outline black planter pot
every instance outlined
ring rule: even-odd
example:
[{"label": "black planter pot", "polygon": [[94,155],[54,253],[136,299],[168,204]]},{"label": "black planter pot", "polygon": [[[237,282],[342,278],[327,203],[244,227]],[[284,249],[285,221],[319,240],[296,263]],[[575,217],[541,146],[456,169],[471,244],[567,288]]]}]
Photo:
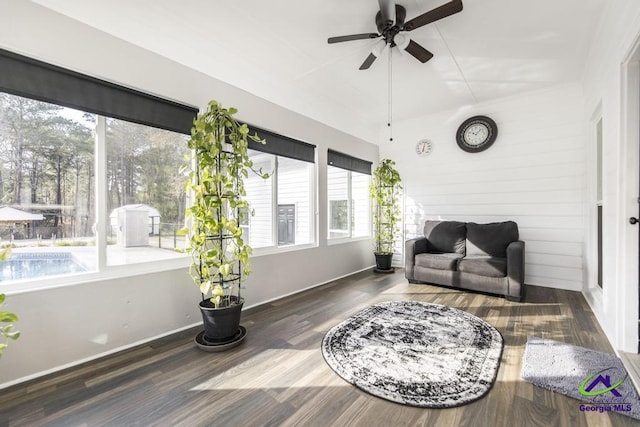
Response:
[{"label": "black planter pot", "polygon": [[233,341],[237,336],[240,326],[241,311],[244,303],[244,299],[239,300],[235,297],[232,297],[232,304],[224,307],[215,308],[209,299],[200,302],[199,306],[201,311],[204,325],[204,335],[203,339],[206,343],[215,344],[223,344],[226,342]]},{"label": "black planter pot", "polygon": [[393,272],[394,268],[391,266],[392,262],[393,253],[389,254],[379,254],[375,253],[376,267],[375,271],[380,272]]}]

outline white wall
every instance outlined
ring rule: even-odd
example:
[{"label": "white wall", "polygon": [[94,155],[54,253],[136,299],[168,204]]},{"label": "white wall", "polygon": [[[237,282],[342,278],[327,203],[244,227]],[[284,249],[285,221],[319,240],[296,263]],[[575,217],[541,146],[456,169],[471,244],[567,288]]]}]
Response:
[{"label": "white wall", "polygon": [[[393,158],[403,179],[405,198],[404,218],[406,237],[411,238],[421,234],[425,219],[447,219],[482,223],[511,220],[518,223],[521,239],[526,242],[525,283],[581,291],[583,283],[583,251],[585,228],[584,210],[585,142],[582,118],[583,102],[581,87],[576,83],[503,99],[406,121],[394,123],[394,142],[388,142],[382,134],[380,158]],[[465,119],[475,115],[486,115],[494,119],[499,129],[496,142],[487,151],[472,154],[462,151],[455,142],[456,129]],[[415,153],[415,143],[424,138],[431,139],[434,148],[430,156],[418,157]]]},{"label": "white wall", "polygon": [[594,114],[600,110],[603,120],[603,241],[603,291],[595,286],[595,237],[594,220],[590,217],[586,251],[589,261],[585,272],[588,279],[585,288],[587,299],[607,335],[615,348],[631,352],[638,352],[638,225],[633,226],[628,223],[628,217],[638,216],[638,111],[629,110],[629,103],[638,103],[639,92],[638,87],[627,87],[627,64],[634,61],[636,68],[632,77],[638,80],[638,55],[634,59],[629,57],[640,35],[640,3],[636,0],[619,0],[615,2],[608,2],[592,44],[583,79],[585,102],[583,110],[583,121],[588,129],[590,157],[588,161],[589,183],[586,194],[590,205],[594,203],[596,193],[594,172],[595,166]]},{"label": "white wall", "polygon": [[[328,281],[374,265],[370,239],[327,247],[326,190],[326,151],[329,147],[376,163],[378,156],[378,147],[338,131],[175,63],[28,2],[0,0],[0,47],[91,75],[202,108],[212,98],[239,109],[238,119],[317,145],[319,194],[318,209],[319,247],[253,258],[254,273],[247,283],[246,306],[251,306]],[[199,323],[198,291],[190,282],[185,266],[174,270],[116,279],[109,279],[46,290],[7,295],[7,308],[20,316],[19,328],[23,335],[8,348],[0,362],[0,387],[164,334]]]}]

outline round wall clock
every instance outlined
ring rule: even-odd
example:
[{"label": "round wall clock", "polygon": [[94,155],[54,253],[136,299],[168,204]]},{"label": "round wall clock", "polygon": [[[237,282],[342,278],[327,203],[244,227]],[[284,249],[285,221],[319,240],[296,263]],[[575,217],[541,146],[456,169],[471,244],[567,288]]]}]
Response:
[{"label": "round wall clock", "polygon": [[426,139],[423,139],[418,142],[415,147],[416,154],[419,156],[425,156],[430,154],[433,150],[433,144],[430,140]]},{"label": "round wall clock", "polygon": [[496,123],[490,118],[486,116],[474,116],[464,121],[457,130],[456,139],[458,146],[463,150],[467,152],[474,153],[483,151],[490,147],[495,141],[497,137],[498,131]]}]

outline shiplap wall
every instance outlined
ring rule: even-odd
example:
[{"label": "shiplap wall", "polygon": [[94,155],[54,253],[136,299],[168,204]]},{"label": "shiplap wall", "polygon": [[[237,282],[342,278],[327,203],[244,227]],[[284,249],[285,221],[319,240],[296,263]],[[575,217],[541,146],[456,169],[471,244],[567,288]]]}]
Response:
[{"label": "shiplap wall", "polygon": [[[526,243],[526,283],[581,291],[583,282],[583,251],[585,236],[585,178],[586,162],[582,90],[577,83],[508,98],[394,124],[394,143],[389,143],[382,137],[380,157],[394,159],[403,179],[404,189],[404,221],[405,239],[421,235],[424,219],[447,219],[482,223],[509,220],[518,222],[521,237]],[[496,121],[499,131],[495,144],[484,152],[472,154],[462,151],[455,143],[456,130],[462,121],[473,115],[488,115]],[[434,148],[430,156],[418,157],[415,153],[415,143],[424,138],[431,139]],[[395,261],[403,262],[399,253]]]}]

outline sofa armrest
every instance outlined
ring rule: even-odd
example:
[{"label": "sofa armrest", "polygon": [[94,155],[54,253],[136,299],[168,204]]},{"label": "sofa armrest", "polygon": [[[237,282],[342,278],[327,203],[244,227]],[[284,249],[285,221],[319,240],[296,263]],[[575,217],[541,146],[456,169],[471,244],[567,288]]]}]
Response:
[{"label": "sofa armrest", "polygon": [[514,241],[508,245],[506,253],[507,253],[507,274],[509,283],[508,292],[508,296],[510,299],[520,301],[524,295],[525,259],[525,241]]},{"label": "sofa armrest", "polygon": [[405,241],[405,249],[404,253],[405,257],[405,277],[410,280],[414,280],[414,275],[415,255],[421,253],[427,252],[428,246],[428,240],[424,237],[420,237],[412,239]]}]

